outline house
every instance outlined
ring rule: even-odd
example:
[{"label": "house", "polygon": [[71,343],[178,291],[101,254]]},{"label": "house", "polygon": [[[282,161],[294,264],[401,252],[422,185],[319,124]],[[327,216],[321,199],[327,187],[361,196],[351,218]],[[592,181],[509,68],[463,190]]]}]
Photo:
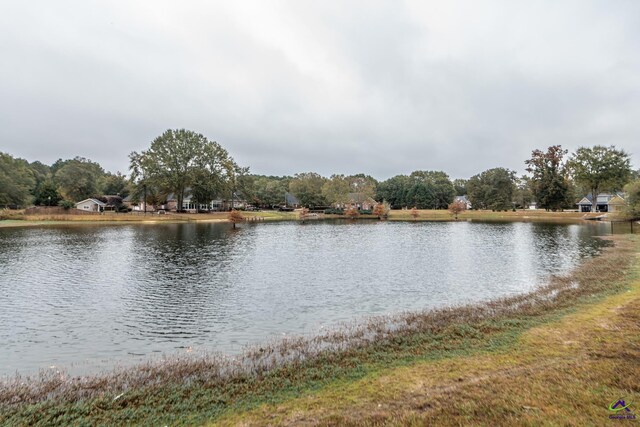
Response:
[{"label": "house", "polygon": [[145,208],[145,201],[134,201],[131,195],[129,195],[122,200],[123,205],[135,212],[155,212],[155,207],[151,204],[147,204],[146,209]]},{"label": "house", "polygon": [[622,211],[626,203],[623,197],[618,194],[617,194],[611,198],[608,203],[608,212],[613,213],[618,213]]},{"label": "house", "polygon": [[[617,194],[601,193],[597,195],[596,206],[595,212],[609,212],[618,211],[621,209],[625,202],[622,194]],[[580,212],[592,212],[593,197],[592,194],[589,194],[584,197],[577,203]],[[612,200],[614,204],[610,204]]]},{"label": "house", "polygon": [[84,211],[93,212],[103,212],[107,204],[99,200],[93,198],[89,198],[79,202],[75,204],[76,209]]},{"label": "house", "polygon": [[360,210],[372,210],[377,203],[374,199],[368,196],[363,193],[348,193],[345,203],[335,203],[334,206],[336,208],[345,208],[349,206],[354,206]]},{"label": "house", "polygon": [[[248,205],[239,193],[233,193],[233,199],[220,199],[212,200],[208,203],[202,203],[196,204],[191,194],[187,192],[182,203],[182,211],[186,211],[191,213],[195,213],[199,211],[225,211],[233,209],[246,209]],[[177,198],[174,194],[170,194],[167,198],[167,202],[163,209],[175,212],[177,209]]]},{"label": "house", "polygon": [[465,204],[466,205],[466,209],[471,209],[472,206],[466,195],[462,195],[464,196],[457,196],[454,198],[454,202],[461,202]]},{"label": "house", "polygon": [[105,195],[99,198],[105,205],[103,209],[105,211],[117,211],[123,204],[123,198],[118,195]]},{"label": "house", "polygon": [[537,208],[537,202],[533,201],[531,201],[528,205],[528,209],[531,210],[536,210]]},{"label": "house", "polygon": [[285,192],[285,207],[290,208],[296,208],[300,207],[301,204],[299,200],[296,196],[289,192]]}]

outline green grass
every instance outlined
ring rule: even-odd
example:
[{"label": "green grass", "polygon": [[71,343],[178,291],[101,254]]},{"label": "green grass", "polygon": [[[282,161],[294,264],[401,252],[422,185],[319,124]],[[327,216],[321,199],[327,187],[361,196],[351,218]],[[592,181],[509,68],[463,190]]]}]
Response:
[{"label": "green grass", "polygon": [[[631,238],[619,238],[617,247],[586,263],[570,277],[556,279],[547,287],[528,295],[494,301],[488,304],[409,314],[390,319],[375,319],[310,339],[294,339],[257,348],[246,354],[238,365],[215,356],[197,360],[170,360],[160,365],[146,365],[105,376],[73,380],[56,374],[28,380],[17,379],[0,387],[0,422],[8,425],[105,424],[191,425],[211,422],[260,424],[264,421],[297,424],[306,418],[327,423],[348,424],[368,420],[373,424],[379,419],[367,416],[376,413],[378,404],[397,405],[400,411],[379,413],[381,422],[421,422],[420,414],[400,405],[402,390],[410,385],[407,379],[415,369],[425,370],[425,382],[458,382],[458,378],[469,378],[468,367],[475,363],[478,371],[488,372],[505,362],[519,368],[523,360],[534,360],[531,354],[515,357],[513,352],[522,345],[523,337],[542,325],[548,325],[593,306],[607,296],[626,297],[621,291],[630,289],[631,282],[637,295],[638,241]],[[461,399],[472,413],[479,404],[472,393]],[[380,384],[385,378],[395,386],[387,388],[387,383]],[[597,283],[591,280],[596,271],[600,279]],[[495,407],[509,410],[504,402]],[[636,277],[629,274],[631,264]],[[372,403],[372,395],[379,399]],[[361,415],[353,419],[351,413]]]}]

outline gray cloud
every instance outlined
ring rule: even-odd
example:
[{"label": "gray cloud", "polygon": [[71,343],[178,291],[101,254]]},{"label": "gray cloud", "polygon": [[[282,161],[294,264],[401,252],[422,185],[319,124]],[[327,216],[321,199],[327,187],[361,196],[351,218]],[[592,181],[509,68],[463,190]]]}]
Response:
[{"label": "gray cloud", "polygon": [[44,162],[81,155],[101,163],[108,170],[127,171],[129,152],[143,149],[167,128],[185,127],[200,132],[224,145],[241,164],[250,165],[254,173],[285,174],[312,170],[324,174],[365,172],[381,179],[418,169],[443,169],[455,177],[468,177],[490,167],[502,166],[523,171],[523,162],[533,149],[560,143],[571,151],[581,145],[614,144],[632,153],[635,166],[640,167],[640,3],[633,1],[504,2],[484,2],[335,2],[150,2],[4,2],[0,7],[0,50],[4,58],[0,67],[0,151]]}]

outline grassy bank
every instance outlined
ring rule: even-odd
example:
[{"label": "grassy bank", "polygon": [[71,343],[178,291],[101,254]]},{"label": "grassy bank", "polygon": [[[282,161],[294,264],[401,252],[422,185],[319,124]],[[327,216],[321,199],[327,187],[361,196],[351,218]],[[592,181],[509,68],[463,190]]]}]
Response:
[{"label": "grassy bank", "polygon": [[[586,218],[598,216],[602,214],[596,214],[566,211],[564,212],[554,212],[542,210],[490,211],[488,210],[468,210],[458,215],[458,220],[507,221],[566,221],[573,222],[582,220]],[[418,221],[451,221],[454,217],[446,210],[418,210],[418,216],[415,220],[411,214],[411,210],[392,210],[389,214],[389,220]]]},{"label": "grassy bank", "polygon": [[[465,334],[480,335],[469,340],[476,343],[475,350],[459,351],[453,343],[444,353],[429,352],[404,366],[371,370],[360,379],[336,381],[321,390],[282,402],[264,404],[250,411],[230,413],[216,421],[217,425],[460,425],[607,425],[615,415],[628,416],[625,411],[616,413],[607,409],[610,403],[622,399],[628,403],[640,401],[640,310],[640,257],[636,240],[632,264],[621,279],[607,288],[602,288],[590,295],[583,294],[574,305],[542,309],[539,316],[521,315],[502,320],[511,324],[498,333],[489,326],[492,322],[468,324]],[[575,276],[582,287],[582,276],[599,270],[597,263],[591,263]],[[640,419],[640,405],[632,404],[632,415]],[[616,268],[605,255],[603,269]]]},{"label": "grassy bank", "polygon": [[[155,223],[221,222],[227,222],[227,212],[199,214],[181,214],[171,213],[163,215],[149,213],[145,215],[138,213],[110,213],[86,215],[78,214],[69,215],[53,214],[25,215],[20,211],[4,211],[0,216],[0,227],[10,227],[96,223],[102,224]],[[578,222],[587,218],[601,215],[597,214],[574,212],[548,212],[543,210],[527,211],[518,211],[497,212],[489,211],[467,211],[459,215],[458,220],[463,221],[469,220],[484,221],[535,221],[558,222]],[[413,218],[409,210],[394,210],[389,213],[388,221],[452,221],[453,217],[447,210],[418,210],[418,218]],[[299,220],[298,212],[260,211],[258,212],[242,212],[248,222],[263,221]],[[328,219],[346,219],[346,216],[320,214],[307,220]],[[358,220],[378,220],[374,215],[361,215]]]},{"label": "grassy bank", "polygon": [[563,424],[582,424],[600,414],[603,407],[618,397],[637,398],[638,322],[637,306],[640,301],[639,241],[632,237],[616,238],[617,245],[584,264],[569,277],[555,278],[549,285],[530,294],[498,300],[486,304],[372,319],[346,326],[316,337],[291,339],[252,349],[239,358],[211,355],[196,359],[170,359],[97,377],[71,378],[59,372],[44,372],[39,378],[20,378],[0,384],[0,422],[8,425],[35,424],[116,424],[189,425],[213,422],[224,424],[355,424],[383,422],[420,424],[424,422],[504,424],[516,420],[529,420],[533,425],[546,420]]},{"label": "grassy bank", "polygon": [[[110,213],[86,215],[78,214],[68,215],[54,214],[26,215],[16,211],[4,215],[4,219],[0,221],[0,227],[14,227],[71,224],[89,224],[93,223],[104,224],[129,224],[138,223],[151,224],[158,223],[162,224],[173,223],[208,222],[227,222],[228,213],[222,212],[202,214],[172,213],[160,215],[149,213],[145,215],[137,213]],[[264,211],[262,212],[242,212],[248,222],[260,221],[290,220],[297,219],[297,214],[290,212]]]}]

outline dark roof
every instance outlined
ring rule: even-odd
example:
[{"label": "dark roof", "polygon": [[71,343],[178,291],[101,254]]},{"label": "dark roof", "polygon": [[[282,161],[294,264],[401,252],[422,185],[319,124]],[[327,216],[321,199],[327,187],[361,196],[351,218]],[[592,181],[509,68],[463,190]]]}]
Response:
[{"label": "dark roof", "polygon": [[360,202],[369,201],[375,202],[375,200],[369,196],[363,193],[348,193],[348,196],[349,200]]}]

